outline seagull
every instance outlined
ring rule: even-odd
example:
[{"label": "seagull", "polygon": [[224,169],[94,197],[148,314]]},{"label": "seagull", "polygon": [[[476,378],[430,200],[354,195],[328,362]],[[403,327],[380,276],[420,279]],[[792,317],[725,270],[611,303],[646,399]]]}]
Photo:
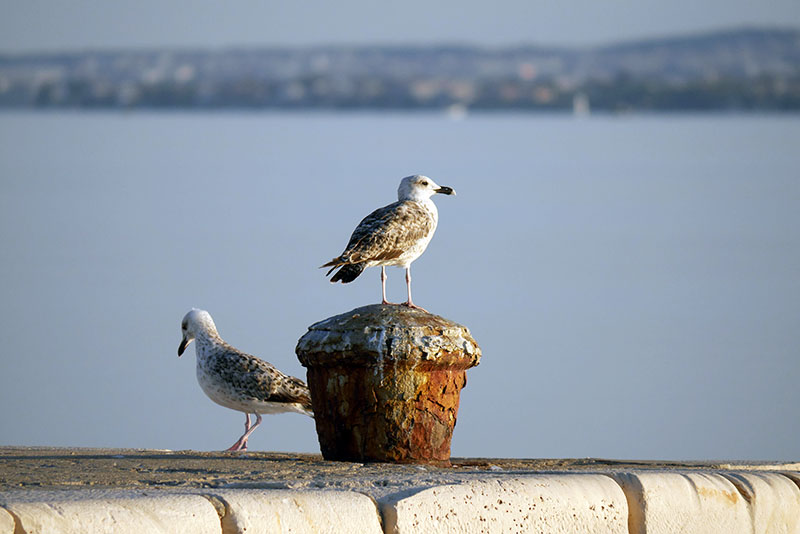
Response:
[{"label": "seagull", "polygon": [[331,278],[331,283],[349,283],[359,276],[366,267],[381,266],[382,299],[381,304],[392,304],[386,300],[386,266],[400,266],[405,268],[408,300],[402,305],[426,311],[413,303],[411,292],[411,281],[410,264],[424,252],[435,232],[438,221],[438,211],[431,198],[436,193],[456,195],[452,188],[438,185],[427,176],[413,175],[402,179],[398,189],[398,201],[376,210],[363,219],[353,232],[343,253],[320,267],[331,267],[326,276],[339,269]]},{"label": "seagull", "polygon": [[[227,451],[246,451],[249,437],[262,421],[262,414],[293,412],[313,416],[309,389],[302,380],[284,374],[269,363],[239,350],[226,343],[219,335],[212,317],[207,311],[193,308],[183,318],[181,328],[183,337],[178,349],[178,357],[182,355],[189,343],[196,340],[197,379],[202,389],[211,400],[224,407],[246,413],[245,432]],[[255,424],[251,426],[250,413],[256,416]]]}]

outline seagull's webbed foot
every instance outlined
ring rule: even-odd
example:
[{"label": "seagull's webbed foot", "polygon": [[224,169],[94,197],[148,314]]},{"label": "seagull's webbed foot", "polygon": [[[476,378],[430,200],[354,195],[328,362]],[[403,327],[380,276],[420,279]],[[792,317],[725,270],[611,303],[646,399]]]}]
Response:
[{"label": "seagull's webbed foot", "polygon": [[410,301],[408,301],[400,305],[405,306],[412,309],[417,309],[426,313],[430,313],[429,311],[422,307],[417,305]]},{"label": "seagull's webbed foot", "polygon": [[247,445],[246,441],[243,441],[240,439],[229,448],[225,450],[231,452],[246,451],[247,449]]}]

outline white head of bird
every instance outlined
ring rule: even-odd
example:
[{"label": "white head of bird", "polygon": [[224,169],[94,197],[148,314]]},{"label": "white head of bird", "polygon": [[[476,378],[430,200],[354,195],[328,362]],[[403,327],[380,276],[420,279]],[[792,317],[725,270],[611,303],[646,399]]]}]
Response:
[{"label": "white head of bird", "polygon": [[411,201],[424,202],[430,199],[435,194],[439,193],[449,195],[456,195],[455,191],[451,188],[446,186],[440,186],[431,179],[422,175],[412,175],[402,179],[398,189],[398,200],[402,201],[411,200]]},{"label": "white head of bird", "polygon": [[178,349],[178,357],[182,355],[188,345],[196,338],[201,336],[214,337],[218,337],[217,330],[212,318],[208,312],[204,310],[193,308],[184,317],[181,324],[181,328],[183,337]]}]

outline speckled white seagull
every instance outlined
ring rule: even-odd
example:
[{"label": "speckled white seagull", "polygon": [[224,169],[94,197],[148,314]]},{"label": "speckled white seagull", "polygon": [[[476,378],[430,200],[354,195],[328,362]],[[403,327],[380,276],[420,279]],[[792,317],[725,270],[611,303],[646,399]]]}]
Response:
[{"label": "speckled white seagull", "polygon": [[413,175],[402,179],[398,189],[398,201],[376,210],[363,219],[355,229],[343,253],[320,268],[330,267],[327,276],[337,269],[330,282],[349,283],[359,276],[366,267],[381,266],[382,304],[391,304],[386,299],[386,266],[400,266],[405,268],[408,300],[403,304],[411,308],[423,309],[412,302],[410,264],[424,252],[435,232],[438,221],[438,211],[431,198],[436,193],[455,195],[453,188],[438,185],[427,176]]},{"label": "speckled white seagull", "polygon": [[[181,326],[183,337],[178,349],[178,356],[182,355],[189,343],[196,340],[197,379],[202,389],[211,400],[227,408],[246,413],[245,433],[227,450],[232,451],[246,451],[248,438],[262,422],[262,414],[293,412],[313,416],[309,389],[302,380],[284,374],[269,363],[239,350],[226,343],[219,335],[212,318],[206,310],[192,309],[183,318]],[[251,426],[250,413],[257,415],[255,424]]]}]

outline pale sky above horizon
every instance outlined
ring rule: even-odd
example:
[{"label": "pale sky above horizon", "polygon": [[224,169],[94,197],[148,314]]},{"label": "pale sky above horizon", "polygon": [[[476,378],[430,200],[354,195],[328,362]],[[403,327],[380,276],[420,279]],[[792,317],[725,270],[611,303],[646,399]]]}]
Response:
[{"label": "pale sky above horizon", "polygon": [[593,45],[646,37],[662,36],[744,26],[800,27],[800,3],[796,0],[769,0],[762,2],[739,0],[676,0],[671,2],[622,0],[601,2],[586,0],[559,2],[547,0],[499,0],[495,2],[470,2],[409,0],[401,4],[350,0],[335,2],[276,2],[256,1],[220,2],[216,0],[111,2],[76,0],[65,2],[30,0],[23,2],[0,0],[0,52],[4,53],[112,48],[174,47],[279,46],[349,43],[471,43],[494,46],[527,43],[550,45]]}]

